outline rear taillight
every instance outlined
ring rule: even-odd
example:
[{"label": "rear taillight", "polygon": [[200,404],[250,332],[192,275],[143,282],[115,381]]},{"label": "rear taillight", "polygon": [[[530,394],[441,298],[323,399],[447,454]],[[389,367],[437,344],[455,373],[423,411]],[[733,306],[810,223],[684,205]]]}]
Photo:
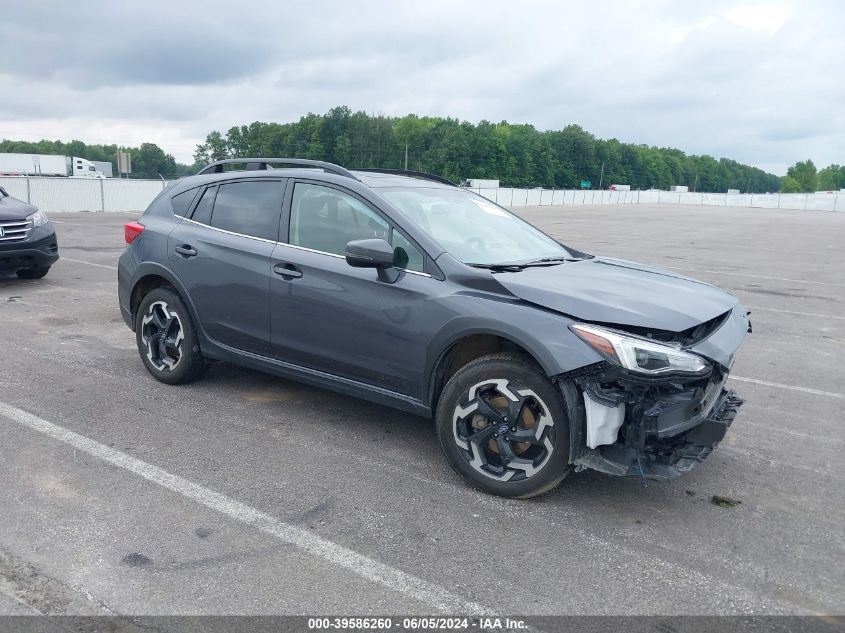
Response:
[{"label": "rear taillight", "polygon": [[132,222],[125,224],[124,230],[125,240],[127,245],[131,244],[144,230],[144,225],[137,222]]}]

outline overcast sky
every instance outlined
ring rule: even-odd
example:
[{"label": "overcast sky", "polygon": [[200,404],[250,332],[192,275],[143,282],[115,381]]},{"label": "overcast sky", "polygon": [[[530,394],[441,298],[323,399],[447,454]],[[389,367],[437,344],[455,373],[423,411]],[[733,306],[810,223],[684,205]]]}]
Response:
[{"label": "overcast sky", "polygon": [[192,153],[208,132],[258,120],[285,122],[341,104],[371,113],[455,116],[472,122],[508,120],[553,130],[575,122],[597,136],[734,158],[782,175],[792,162],[810,157],[820,166],[845,162],[845,1],[749,1],[675,0],[608,2],[461,1],[233,2],[15,2],[0,0],[0,138],[35,140],[44,138],[130,145],[153,141],[182,162],[192,162]]}]

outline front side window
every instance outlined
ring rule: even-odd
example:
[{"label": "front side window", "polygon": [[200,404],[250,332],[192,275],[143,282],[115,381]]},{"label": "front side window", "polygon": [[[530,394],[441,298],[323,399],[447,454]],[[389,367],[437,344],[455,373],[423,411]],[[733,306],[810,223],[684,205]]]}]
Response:
[{"label": "front side window", "polygon": [[254,181],[223,184],[219,186],[209,225],[213,227],[232,232],[274,241],[278,239],[278,233],[282,202],[283,190],[280,181]]},{"label": "front side window", "polygon": [[347,243],[354,240],[369,239],[384,239],[394,246],[395,263],[398,267],[416,271],[424,271],[424,258],[421,252],[402,234],[378,214],[356,198],[332,188],[306,183],[297,183],[294,189],[291,207],[290,232],[290,244],[326,253],[344,256]]},{"label": "front side window", "polygon": [[456,259],[468,264],[522,263],[548,257],[567,257],[572,256],[562,245],[510,212],[479,196],[458,188],[393,188],[381,190],[381,194],[414,222]]}]

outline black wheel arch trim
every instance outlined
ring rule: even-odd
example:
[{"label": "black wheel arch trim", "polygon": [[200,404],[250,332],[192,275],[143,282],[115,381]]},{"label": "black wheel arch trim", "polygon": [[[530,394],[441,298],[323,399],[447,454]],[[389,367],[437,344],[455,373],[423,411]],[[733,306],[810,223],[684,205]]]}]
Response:
[{"label": "black wheel arch trim", "polygon": [[[518,345],[534,359],[549,379],[595,361],[592,356],[598,356],[583,344],[583,356],[573,355],[564,357],[552,350],[539,339],[527,336],[524,331],[516,328],[501,328],[501,322],[480,323],[477,317],[468,318],[469,323],[462,327],[454,328],[456,323],[452,322],[434,337],[429,348],[433,352],[428,355],[425,375],[426,381],[424,396],[428,405],[432,410],[436,409],[436,390],[440,372],[448,355],[460,341],[475,335],[492,335]],[[565,336],[566,327],[562,326],[561,336]]]},{"label": "black wheel arch trim", "polygon": [[131,321],[131,327],[134,331],[135,313],[131,301],[139,284],[146,278],[156,276],[165,279],[175,290],[186,307],[197,332],[203,339],[207,337],[198,318],[198,314],[187,289],[167,267],[154,262],[140,262],[136,268],[131,281],[128,299],[130,303],[127,307]]}]

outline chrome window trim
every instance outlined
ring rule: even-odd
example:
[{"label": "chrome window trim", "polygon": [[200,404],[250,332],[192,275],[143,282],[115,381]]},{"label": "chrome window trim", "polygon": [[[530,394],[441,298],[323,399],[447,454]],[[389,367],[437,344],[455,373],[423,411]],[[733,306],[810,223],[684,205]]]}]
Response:
[{"label": "chrome window trim", "polygon": [[[317,254],[324,255],[345,260],[345,256],[309,248],[282,242],[275,242],[279,245]],[[418,271],[415,271],[397,267],[398,269],[406,273],[425,277],[432,278],[430,274]]]},{"label": "chrome window trim", "polygon": [[203,223],[198,222],[188,218],[182,218],[182,220],[200,226],[226,234],[241,237],[272,244],[277,244],[277,241],[271,240],[230,231],[216,227]]},{"label": "chrome window trim", "polygon": [[[182,221],[186,222],[212,230],[226,234],[277,245],[284,246],[304,251],[336,258],[345,259],[345,256],[300,246],[288,243],[271,240],[230,231],[195,221],[191,219],[182,217]],[[424,277],[432,278],[432,275],[422,272],[399,268],[403,272]]]}]

